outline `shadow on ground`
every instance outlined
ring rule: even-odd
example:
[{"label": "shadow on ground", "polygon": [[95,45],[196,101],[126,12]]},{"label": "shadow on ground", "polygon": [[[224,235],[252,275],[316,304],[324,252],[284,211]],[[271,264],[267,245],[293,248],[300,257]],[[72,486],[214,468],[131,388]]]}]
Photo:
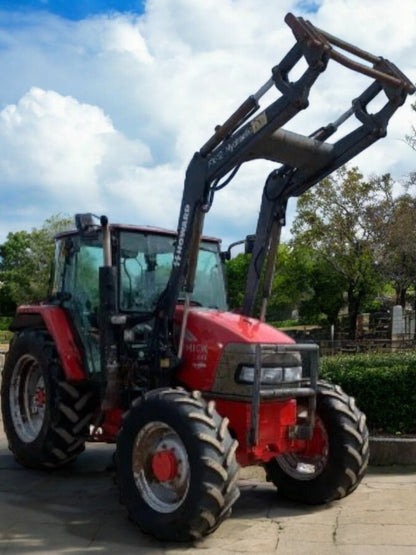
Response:
[{"label": "shadow on ground", "polygon": [[[139,528],[130,521],[124,508],[119,504],[117,487],[114,482],[113,472],[109,468],[114,450],[113,446],[101,444],[90,445],[74,464],[64,469],[51,472],[28,470],[17,464],[3,443],[0,450],[0,553],[50,553],[54,552],[83,553],[90,550],[99,553],[111,553],[121,549],[123,553],[135,552],[162,553],[169,549],[186,549],[187,544],[163,544],[140,532]],[[276,519],[325,510],[325,507],[316,508],[288,502],[278,497],[276,490],[272,485],[257,480],[243,479],[240,483],[241,495],[233,509],[232,519]]]}]

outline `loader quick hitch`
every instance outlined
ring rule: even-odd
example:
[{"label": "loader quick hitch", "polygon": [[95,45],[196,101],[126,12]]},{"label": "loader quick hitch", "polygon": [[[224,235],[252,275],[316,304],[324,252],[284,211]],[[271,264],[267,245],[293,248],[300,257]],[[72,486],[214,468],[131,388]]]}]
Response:
[{"label": "loader quick hitch", "polygon": [[[292,14],[288,13],[285,18],[285,22],[289,25],[293,33],[298,41],[303,43],[308,47],[321,47],[325,48],[328,57],[350,69],[376,79],[385,84],[404,89],[406,93],[411,94],[415,91],[414,87],[404,74],[395,66],[387,60],[371,54],[316,27],[311,23],[300,17],[296,17]],[[334,49],[333,45],[360,58],[373,64],[373,67],[367,66],[348,57]]]},{"label": "loader quick hitch", "polygon": [[[241,155],[241,143],[255,135],[261,130],[261,135],[267,134],[273,124],[274,129],[282,126],[299,111],[308,106],[308,97],[310,89],[318,77],[326,68],[331,59],[347,68],[372,78],[377,82],[365,104],[382,89],[396,108],[405,101],[407,94],[413,94],[416,88],[410,81],[394,64],[383,58],[369,53],[330,34],[316,27],[311,23],[289,13],[285,19],[292,31],[297,42],[281,61],[272,70],[272,77],[255,93],[249,96],[229,118],[221,125],[216,126],[215,133],[202,147],[199,152],[204,157],[212,154],[211,166],[221,166],[220,162],[228,162],[230,157],[225,155],[221,149],[214,155],[214,150],[224,142],[228,143],[228,151],[233,150],[232,146],[233,140],[240,148],[235,147]],[[235,136],[236,131],[259,109],[259,101],[274,85],[281,92],[284,99],[272,104],[257,117],[249,122]],[[296,82],[289,82],[289,73],[303,57],[309,66]],[[365,61],[370,62],[372,66],[366,65],[348,57],[338,50],[343,50]]]}]

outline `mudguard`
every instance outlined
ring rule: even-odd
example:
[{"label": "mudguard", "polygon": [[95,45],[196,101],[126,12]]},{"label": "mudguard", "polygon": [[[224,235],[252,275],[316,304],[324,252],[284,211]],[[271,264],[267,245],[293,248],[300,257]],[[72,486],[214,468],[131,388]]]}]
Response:
[{"label": "mudguard", "polygon": [[82,356],[73,327],[67,313],[63,308],[52,305],[43,304],[41,305],[23,305],[19,307],[10,328],[11,330],[16,332],[28,328],[46,328],[54,341],[60,360],[65,377],[69,381],[84,381],[87,377],[82,360]]}]

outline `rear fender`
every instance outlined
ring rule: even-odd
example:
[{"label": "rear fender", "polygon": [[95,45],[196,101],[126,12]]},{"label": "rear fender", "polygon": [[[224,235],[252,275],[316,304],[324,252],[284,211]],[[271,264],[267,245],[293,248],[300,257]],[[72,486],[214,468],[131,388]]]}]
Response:
[{"label": "rear fender", "polygon": [[46,328],[54,342],[58,353],[65,377],[69,381],[83,381],[87,378],[82,359],[82,356],[76,340],[72,324],[65,310],[58,306],[44,305],[25,305],[19,307],[10,328],[13,331],[18,331],[29,328]]}]

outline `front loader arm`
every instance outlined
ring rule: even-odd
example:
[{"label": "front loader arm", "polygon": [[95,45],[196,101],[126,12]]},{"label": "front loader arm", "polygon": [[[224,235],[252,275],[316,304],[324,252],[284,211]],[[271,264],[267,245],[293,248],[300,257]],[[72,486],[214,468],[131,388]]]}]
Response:
[{"label": "front loader arm", "polygon": [[[188,304],[193,288],[199,244],[202,232],[205,213],[209,210],[215,193],[229,182],[242,163],[258,158],[279,162],[282,166],[270,175],[265,185],[243,309],[244,314],[252,313],[261,269],[268,254],[270,255],[263,297],[267,299],[267,290],[270,286],[281,227],[284,223],[286,202],[292,196],[298,196],[386,134],[387,123],[396,110],[415,89],[412,84],[398,68],[388,61],[363,51],[315,27],[309,22],[289,14],[285,18],[296,39],[294,46],[272,70],[272,77],[238,108],[223,125],[217,127],[214,134],[193,157],[187,170],[178,224],[178,237],[175,249],[173,267],[168,284],[159,301],[156,313],[156,333],[166,343],[179,293],[184,285]],[[308,106],[309,91],[331,59],[372,79],[372,83],[335,122],[319,129],[309,137],[281,129],[289,120]],[[359,127],[332,144],[326,141],[353,114],[360,123]],[[260,97],[274,87],[281,95],[258,115]],[[368,104],[382,91],[388,99],[380,111],[371,115],[367,110]],[[307,67],[295,82],[289,80],[289,73],[302,59]],[[372,67],[359,63],[336,50],[335,46],[371,63]],[[185,315],[181,337],[187,324]],[[220,183],[227,174],[231,176]],[[180,343],[178,356],[182,349]]]},{"label": "front loader arm", "polygon": [[[343,114],[334,122],[315,131],[311,136],[307,137],[279,129],[262,145],[258,157],[266,157],[283,162],[282,151],[290,162],[283,165],[268,176],[263,192],[260,211],[257,223],[256,236],[249,268],[241,313],[248,315],[253,313],[261,272],[267,256],[267,263],[262,295],[262,301],[260,318],[264,319],[271,288],[281,228],[285,223],[286,206],[289,198],[299,196],[381,138],[386,135],[388,121],[397,109],[405,101],[406,94],[400,89],[374,81],[359,97],[352,102],[352,107]],[[344,122],[354,115],[361,125],[334,143],[326,142],[339,128]],[[383,90],[387,98],[386,104],[376,113],[370,114],[367,110],[368,104]]]},{"label": "front loader arm", "polygon": [[[319,75],[325,69],[327,61],[324,47],[313,45],[309,47],[298,41],[283,59],[279,65],[274,68],[272,77],[254,94],[245,101],[222,126],[218,126],[214,134],[193,157],[187,169],[178,224],[178,240],[175,251],[172,273],[166,290],[158,306],[172,318],[180,288],[186,280],[186,291],[192,292],[198,247],[202,231],[204,216],[210,206],[219,182],[227,173],[236,169],[244,162],[252,158],[251,153],[260,140],[270,135],[277,129],[282,126],[301,110],[307,107],[309,91]],[[245,121],[259,109],[259,99],[275,85],[283,94],[261,113],[247,122]],[[289,83],[288,78],[289,71],[297,64],[304,54],[306,48],[310,64],[301,77],[295,83]]]}]

